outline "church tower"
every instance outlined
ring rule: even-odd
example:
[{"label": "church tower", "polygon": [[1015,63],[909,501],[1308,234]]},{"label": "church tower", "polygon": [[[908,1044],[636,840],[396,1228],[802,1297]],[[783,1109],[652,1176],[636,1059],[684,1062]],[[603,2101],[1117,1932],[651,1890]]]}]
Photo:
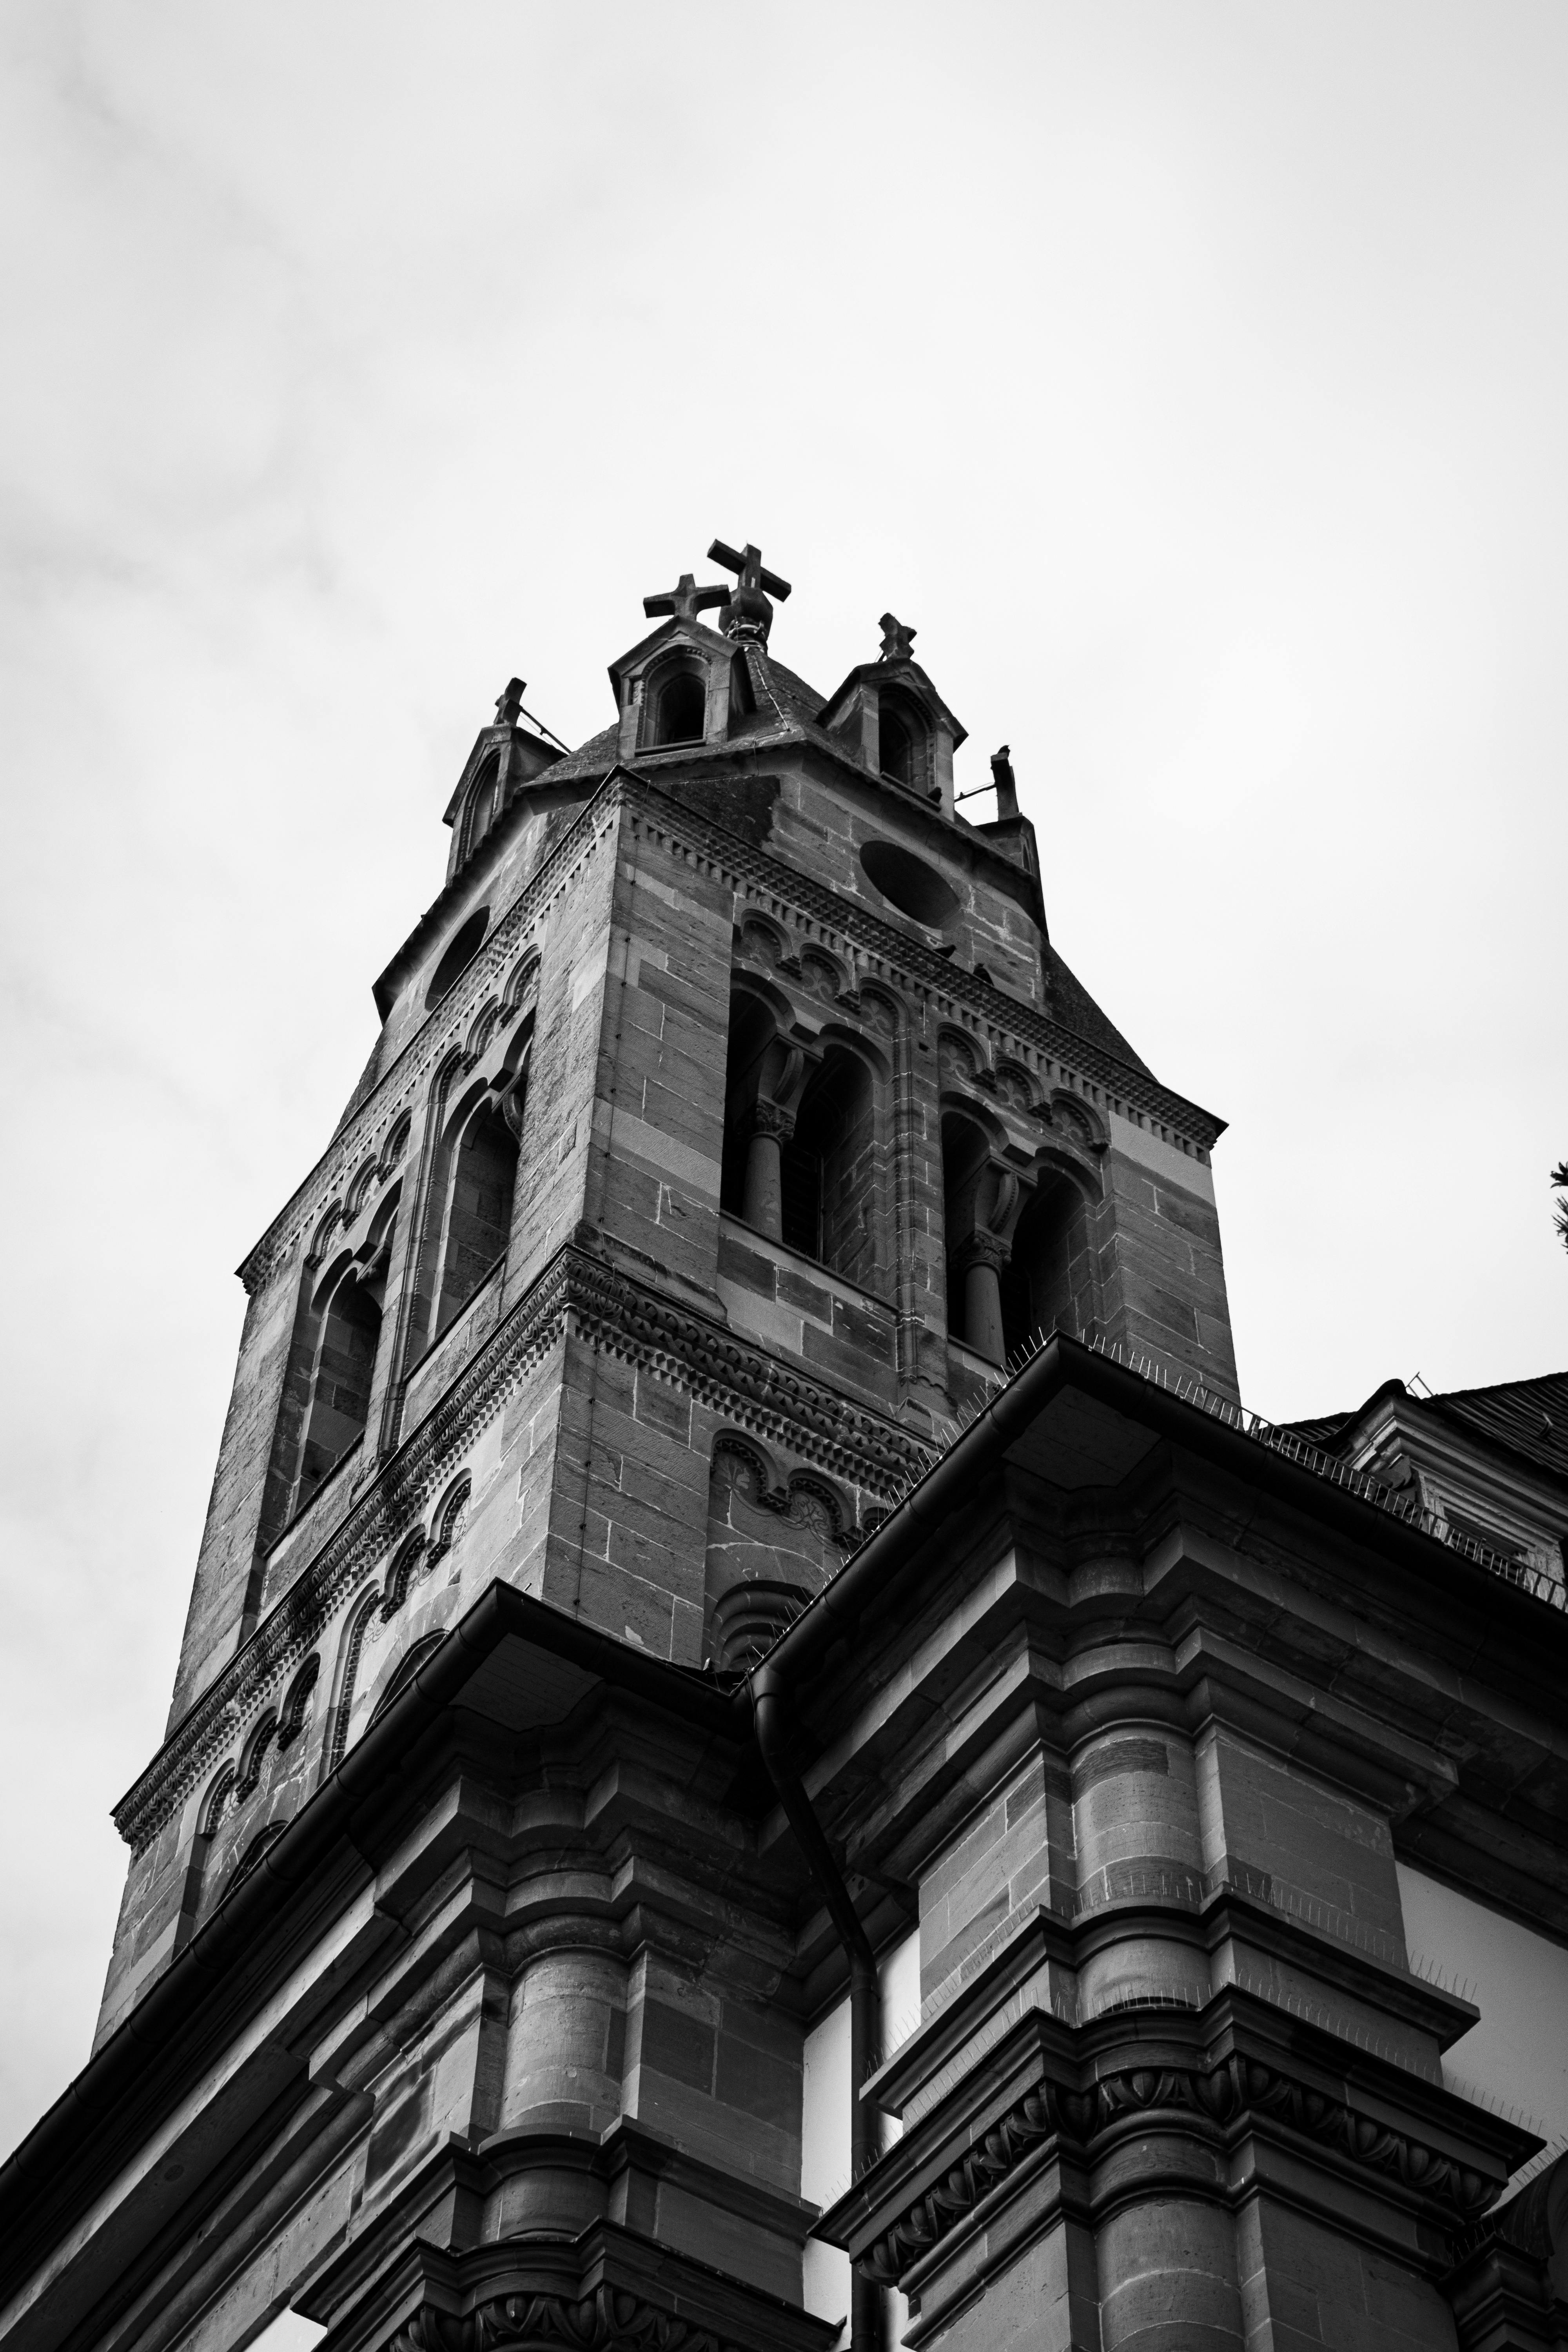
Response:
[{"label": "church tower", "polygon": [[773,604],[790,592],[756,552],[715,546],[734,582],[648,596],[652,630],[610,665],[615,722],[570,755],[525,720],[517,678],[474,743],[444,815],[452,834],[444,888],[374,984],[382,1034],[328,1150],[240,1267],[250,1305],[174,1692],[168,1741],[116,1814],[134,1855],[100,2027],[110,2033],[434,1643],[495,1578],[649,1654],[695,1668],[736,1669],[815,1592],[1030,1340],[1058,1327],[1234,1397],[1235,1375],[1208,1156],[1220,1123],[1157,1082],[1050,947],[1037,838],[999,753],[993,820],[971,825],[954,805],[953,755],[965,732],[912,654],[913,631],[883,615],[880,651],[824,699],[772,654]]},{"label": "church tower", "polygon": [[1545,2345],[1486,2331],[1526,2257],[1504,2189],[1542,2140],[1444,2074],[1477,2007],[1411,1958],[1404,1908],[1415,1864],[1568,1942],[1561,1692],[1568,1654],[1561,1571],[1458,1550],[1405,1489],[1240,1409],[1208,1158],[1221,1126],[1152,1075],[1052,947],[1042,851],[1002,748],[978,824],[954,793],[963,728],[895,615],[831,693],[806,685],[772,646],[788,586],[751,547],[711,546],[714,578],[647,596],[645,634],[610,663],[606,727],[574,751],[550,739],[510,679],[456,779],[444,886],[374,984],[381,1034],[326,1150],[242,1264],[248,1309],[163,1742],[114,1814],[132,1858],[91,2062],[0,2173],[0,2329],[9,2352],[239,2352],[300,2313],[342,2352],[1169,2352],[1268,2344]]}]

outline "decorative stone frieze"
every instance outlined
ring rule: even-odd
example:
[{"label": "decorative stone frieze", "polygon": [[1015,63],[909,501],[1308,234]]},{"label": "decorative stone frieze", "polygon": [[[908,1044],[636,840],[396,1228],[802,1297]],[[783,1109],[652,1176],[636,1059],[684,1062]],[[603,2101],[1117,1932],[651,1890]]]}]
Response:
[{"label": "decorative stone frieze", "polygon": [[1471,2224],[1501,2194],[1501,2184],[1458,2165],[1441,2152],[1254,2059],[1233,2053],[1213,2067],[1138,2067],[1105,2075],[1079,2091],[1045,2081],[1033,2087],[858,2258],[859,2268],[880,2284],[894,2284],[1045,2141],[1058,2137],[1087,2150],[1100,2135],[1122,2120],[1172,2114],[1224,2127],[1258,2117],[1285,2125],[1352,2163],[1397,2181],[1439,2207],[1456,2226]]},{"label": "decorative stone frieze", "polygon": [[581,2301],[552,2294],[517,2294],[498,2296],[466,2315],[452,2316],[427,2305],[392,2336],[386,2352],[751,2352],[605,2282]]}]

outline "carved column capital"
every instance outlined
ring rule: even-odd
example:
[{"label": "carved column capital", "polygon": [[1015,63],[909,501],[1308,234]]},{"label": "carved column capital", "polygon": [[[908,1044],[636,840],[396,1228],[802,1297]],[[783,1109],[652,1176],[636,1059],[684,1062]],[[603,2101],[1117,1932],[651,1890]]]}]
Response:
[{"label": "carved column capital", "polygon": [[764,1135],[773,1137],[783,1145],[792,1139],[795,1124],[795,1111],[771,1100],[759,1097],[750,1106],[746,1118],[747,1135]]},{"label": "carved column capital", "polygon": [[953,1252],[954,1262],[960,1271],[967,1272],[971,1266],[982,1265],[989,1266],[999,1272],[1009,1264],[1011,1254],[1011,1241],[993,1232],[979,1227],[970,1233]]}]

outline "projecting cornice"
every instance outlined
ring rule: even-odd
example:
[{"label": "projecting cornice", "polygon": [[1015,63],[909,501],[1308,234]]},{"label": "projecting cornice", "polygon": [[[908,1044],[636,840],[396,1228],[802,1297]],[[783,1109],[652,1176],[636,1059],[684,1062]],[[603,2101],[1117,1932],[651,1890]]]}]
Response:
[{"label": "projecting cornice", "polygon": [[[1120,2190],[1117,2148],[1162,2147],[1196,2193],[1240,2202],[1257,2181],[1261,2144],[1334,2176],[1355,2198],[1373,2240],[1405,2239],[1413,2212],[1426,2225],[1434,2267],[1504,2192],[1510,2174],[1542,2147],[1535,2134],[1463,2098],[1424,2073],[1355,2046],[1343,2014],[1321,2031],[1284,2016],[1278,2000],[1232,1985],[1201,1999],[1150,1996],[1105,2002],[1085,2020],[1058,2016],[1037,1968],[1002,2001],[1003,1979],[994,1967],[960,1995],[950,2024],[954,2052],[922,2027],[881,2071],[872,2088],[903,2119],[903,2135],[821,2218],[816,2234],[845,2248],[863,2274],[918,2297],[925,2326],[949,2305],[939,2273],[974,2259],[964,2244],[977,2227],[1008,2241],[1007,2206],[1022,2196],[1037,2227],[1041,2200],[1066,2195],[1093,2206]],[[1174,2153],[1185,2141],[1195,2160]]]},{"label": "projecting cornice", "polygon": [[898,2284],[985,2199],[1003,2189],[1041,2145],[1057,2139],[1086,2152],[1121,2123],[1148,2129],[1164,2122],[1226,2137],[1263,2126],[1282,2126],[1335,2160],[1336,2169],[1364,2174],[1413,2194],[1436,2209],[1448,2227],[1467,2227],[1496,2201],[1506,2185],[1393,2125],[1372,2108],[1337,2097],[1273,2064],[1233,2052],[1215,2064],[1137,2063],[1100,2074],[1080,2090],[1043,2079],[996,2120],[856,2257],[857,2266],[879,2284]]},{"label": "projecting cornice", "polygon": [[[309,2307],[331,2318],[333,2342],[352,2352],[829,2352],[837,2327],[791,2303],[614,2221],[596,2221],[577,2235],[538,2233],[454,2252],[424,2242],[372,2273],[347,2310],[333,2289],[368,2257],[353,2243],[309,2295]],[[815,2209],[775,2196],[766,2200],[769,2220],[804,2236]],[[662,2174],[682,2166],[679,2155],[622,2127],[611,2138],[630,2138]],[[470,2193],[496,2168],[485,2159],[458,2155],[451,2168]],[[586,2150],[539,2133],[530,2136],[542,2158],[583,2162]],[[761,2202],[764,2194],[752,2183],[740,2194]]]}]

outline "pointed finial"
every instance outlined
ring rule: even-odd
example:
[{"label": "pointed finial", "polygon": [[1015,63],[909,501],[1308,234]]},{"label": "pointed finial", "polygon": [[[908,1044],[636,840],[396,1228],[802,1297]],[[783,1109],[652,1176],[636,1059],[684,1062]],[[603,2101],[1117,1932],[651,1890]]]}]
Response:
[{"label": "pointed finial", "polygon": [[497,724],[510,726],[517,725],[521,707],[521,698],[526,688],[525,682],[515,676],[509,679],[501,696],[497,698],[495,705]]},{"label": "pointed finial", "polygon": [[751,639],[765,644],[773,618],[769,595],[784,602],[792,592],[790,583],[763,566],[759,548],[748,542],[740,552],[716,538],[708,551],[709,558],[738,574],[738,586],[731,593],[720,619],[721,629],[732,638]]},{"label": "pointed finial", "polygon": [[900,623],[892,613],[887,612],[880,617],[879,625],[882,631],[880,659],[885,662],[912,660],[912,642],[918,631]]},{"label": "pointed finial", "polygon": [[681,574],[675,590],[646,595],[643,600],[645,614],[651,616],[668,614],[681,621],[693,622],[701,610],[727,604],[731,592],[722,583],[699,588],[691,572]]},{"label": "pointed finial", "polygon": [[1016,780],[1010,759],[1010,747],[1005,743],[991,758],[990,764],[996,794],[998,819],[1016,818],[1019,814]]}]

